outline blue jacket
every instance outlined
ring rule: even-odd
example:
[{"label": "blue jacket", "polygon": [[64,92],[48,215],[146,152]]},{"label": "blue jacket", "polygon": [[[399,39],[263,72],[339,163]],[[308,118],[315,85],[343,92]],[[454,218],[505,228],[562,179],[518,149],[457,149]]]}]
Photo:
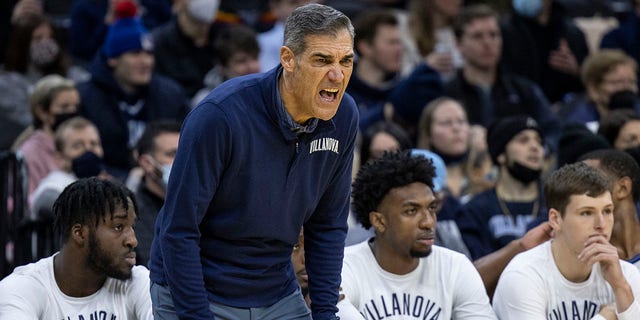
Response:
[{"label": "blue jacket", "polygon": [[[173,119],[181,121],[189,111],[188,101],[179,85],[171,79],[155,74],[153,75],[149,84],[138,89],[137,96],[127,95],[116,82],[111,69],[107,64],[106,56],[101,52],[96,56],[90,69],[92,79],[77,86],[81,99],[79,113],[93,122],[98,127],[104,152],[104,161],[107,166],[107,170],[113,175],[122,179],[134,165],[132,153],[132,148],[129,144],[130,136],[128,119],[120,109],[120,103],[124,101],[131,102],[142,101],[142,108],[135,120],[147,123],[154,120],[165,119]],[[138,134],[143,134],[141,129]]]},{"label": "blue jacket", "polygon": [[183,126],[178,151],[172,167],[165,204],[158,216],[150,260],[151,280],[170,287],[177,314],[190,319],[212,319],[208,301],[241,308],[269,306],[295,291],[298,286],[290,258],[301,228],[304,224],[306,261],[314,319],[330,319],[335,316],[349,206],[352,159],[358,123],[357,109],[352,97],[345,95],[334,118],[329,121],[319,121],[315,131],[297,136],[285,121],[277,85],[278,74],[283,69],[279,66],[268,72],[235,78],[218,86],[187,117]]}]

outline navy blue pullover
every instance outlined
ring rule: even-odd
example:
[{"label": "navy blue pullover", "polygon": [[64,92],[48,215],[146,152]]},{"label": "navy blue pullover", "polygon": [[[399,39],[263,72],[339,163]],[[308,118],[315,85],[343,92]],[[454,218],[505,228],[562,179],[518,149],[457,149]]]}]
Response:
[{"label": "navy blue pullover", "polygon": [[178,151],[173,165],[165,204],[158,216],[150,260],[151,280],[170,287],[178,317],[192,319],[213,319],[213,314],[209,310],[209,301],[240,308],[269,306],[295,291],[298,286],[290,258],[300,230],[304,224],[306,261],[313,316],[315,320],[330,319],[335,317],[349,207],[352,160],[358,121],[357,109],[352,98],[346,93],[334,118],[329,121],[319,121],[314,132],[295,135],[278,108],[283,108],[277,85],[277,79],[281,66],[266,73],[236,78],[221,84],[191,112],[183,124]]}]

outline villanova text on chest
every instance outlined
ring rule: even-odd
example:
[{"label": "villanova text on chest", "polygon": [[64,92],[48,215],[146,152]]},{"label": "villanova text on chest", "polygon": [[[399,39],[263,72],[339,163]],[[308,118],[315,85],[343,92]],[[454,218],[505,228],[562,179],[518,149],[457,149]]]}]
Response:
[{"label": "villanova text on chest", "polygon": [[403,316],[412,317],[416,319],[426,319],[433,320],[438,319],[442,311],[441,307],[437,306],[435,302],[422,296],[418,295],[412,297],[411,294],[403,293],[401,298],[397,293],[392,293],[391,297],[387,296],[380,296],[378,301],[370,300],[360,311],[367,320],[380,320],[394,316]]},{"label": "villanova text on chest", "polygon": [[331,138],[320,138],[312,141],[311,140],[310,149],[309,154],[319,151],[331,151],[337,154],[339,154],[339,142],[337,139]]}]

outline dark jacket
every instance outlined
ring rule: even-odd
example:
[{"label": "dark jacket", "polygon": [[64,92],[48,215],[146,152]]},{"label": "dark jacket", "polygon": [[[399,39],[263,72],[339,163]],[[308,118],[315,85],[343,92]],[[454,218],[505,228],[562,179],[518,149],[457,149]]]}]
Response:
[{"label": "dark jacket", "polygon": [[[188,102],[180,86],[170,79],[154,74],[148,86],[139,89],[136,95],[132,96],[124,93],[113,76],[112,70],[107,64],[106,57],[101,53],[96,58],[90,69],[92,79],[77,86],[82,100],[78,111],[96,125],[99,131],[104,151],[104,161],[107,166],[118,178],[122,178],[122,172],[126,172],[133,167],[134,163],[131,151],[133,146],[130,142],[129,120],[133,120],[145,123],[155,120],[164,119],[175,119],[181,121],[189,111]],[[135,119],[130,119],[120,109],[120,103],[132,104],[137,102],[143,103],[141,110]]]},{"label": "dark jacket", "polygon": [[159,197],[153,193],[146,187],[144,177],[135,193],[138,211],[137,213],[138,219],[135,231],[138,242],[138,245],[136,249],[136,263],[139,265],[143,265],[147,266],[149,258],[151,245],[153,240],[154,232],[154,227],[157,216],[164,202],[163,198]]},{"label": "dark jacket", "polygon": [[540,26],[536,21],[514,14],[504,19],[501,24],[503,43],[501,63],[506,70],[527,78],[538,84],[547,97],[552,103],[561,100],[565,93],[582,91],[583,87],[579,76],[574,76],[553,69],[548,65],[549,53],[557,49],[562,38],[566,39],[569,47],[575,56],[580,66],[588,54],[589,50],[583,33],[564,12],[564,7],[554,2],[548,26]]},{"label": "dark jacket", "polygon": [[157,219],[149,266],[151,281],[170,287],[178,318],[211,319],[209,301],[242,308],[270,306],[297,290],[298,285],[291,261],[292,248],[297,243],[300,230],[304,226],[306,260],[313,318],[318,320],[335,318],[349,206],[352,161],[358,122],[358,115],[354,101],[348,94],[344,96],[335,116],[329,121],[318,120],[317,127],[311,132],[295,134],[288,122],[277,84],[282,67],[278,66],[267,73],[236,77],[215,88],[185,119],[176,156],[172,166],[165,203]]},{"label": "dark jacket", "polygon": [[495,82],[488,97],[482,89],[469,83],[464,77],[462,70],[459,70],[454,78],[445,85],[445,94],[462,102],[471,124],[479,124],[488,128],[494,121],[503,117],[522,114],[530,115],[539,123],[545,134],[545,140],[555,149],[559,135],[559,120],[552,112],[548,101],[538,86],[525,78],[505,72],[499,71]]},{"label": "dark jacket", "polygon": [[163,75],[171,78],[180,84],[189,98],[190,98],[200,89],[204,87],[204,79],[207,72],[213,68],[216,60],[215,51],[213,48],[213,28],[210,34],[210,40],[208,44],[202,47],[196,47],[192,40],[183,33],[179,27],[176,19],[175,19],[159,27],[153,31],[155,66],[155,71]]}]

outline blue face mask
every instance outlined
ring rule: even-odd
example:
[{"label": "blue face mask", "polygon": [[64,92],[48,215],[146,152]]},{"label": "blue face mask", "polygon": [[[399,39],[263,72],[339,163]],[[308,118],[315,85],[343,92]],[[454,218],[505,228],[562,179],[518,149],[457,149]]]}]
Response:
[{"label": "blue face mask", "polygon": [[163,165],[161,169],[162,171],[162,180],[164,184],[165,187],[168,186],[168,183],[171,170],[172,166],[172,164],[165,164],[167,165]]},{"label": "blue face mask", "polygon": [[529,18],[535,18],[539,14],[542,9],[544,0],[513,0],[512,3],[514,10],[520,15]]}]

